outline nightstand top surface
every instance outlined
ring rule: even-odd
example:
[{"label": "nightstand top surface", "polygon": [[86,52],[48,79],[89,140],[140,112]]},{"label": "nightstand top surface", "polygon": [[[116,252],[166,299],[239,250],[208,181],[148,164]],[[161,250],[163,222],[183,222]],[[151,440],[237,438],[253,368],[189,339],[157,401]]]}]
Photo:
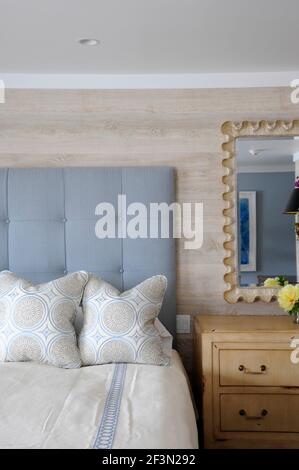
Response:
[{"label": "nightstand top surface", "polygon": [[299,334],[299,325],[294,324],[292,316],[286,315],[264,315],[258,316],[254,315],[198,315],[194,317],[195,325],[199,328],[202,333],[223,332],[254,332],[258,331],[273,332],[277,331],[281,332],[283,331],[288,332],[293,331]]}]

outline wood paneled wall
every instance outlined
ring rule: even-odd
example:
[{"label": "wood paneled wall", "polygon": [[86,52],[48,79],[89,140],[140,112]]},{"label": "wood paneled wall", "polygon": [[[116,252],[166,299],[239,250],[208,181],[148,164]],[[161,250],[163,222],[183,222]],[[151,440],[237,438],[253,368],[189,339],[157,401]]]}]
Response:
[{"label": "wood paneled wall", "polygon": [[[223,277],[225,270],[223,263],[224,252],[223,215],[222,153],[221,146],[223,139],[220,129],[223,122],[228,120],[293,119],[299,117],[299,105],[291,104],[289,88],[254,88],[249,89],[171,90],[89,91],[59,90],[7,90],[5,104],[0,104],[0,165],[6,167],[57,166],[166,165],[176,167],[177,191],[177,201],[204,202],[204,245],[199,251],[185,251],[182,242],[178,242],[177,259],[178,289],[177,294],[178,312],[196,314],[255,313],[280,313],[275,304],[266,305],[262,303],[230,305],[223,300],[224,285]],[[189,360],[190,346],[186,339],[181,345]]]}]

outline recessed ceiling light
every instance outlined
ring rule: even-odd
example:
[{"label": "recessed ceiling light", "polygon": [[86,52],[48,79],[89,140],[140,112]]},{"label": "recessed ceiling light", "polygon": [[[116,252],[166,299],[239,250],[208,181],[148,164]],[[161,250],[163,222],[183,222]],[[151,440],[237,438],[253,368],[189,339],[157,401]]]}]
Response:
[{"label": "recessed ceiling light", "polygon": [[82,38],[78,40],[78,43],[85,46],[95,46],[100,44],[100,41],[98,39],[92,38]]},{"label": "recessed ceiling light", "polygon": [[249,151],[248,151],[251,156],[258,156],[260,153],[265,152],[269,149],[263,148],[258,148],[260,149],[251,148],[253,149],[249,149]]}]

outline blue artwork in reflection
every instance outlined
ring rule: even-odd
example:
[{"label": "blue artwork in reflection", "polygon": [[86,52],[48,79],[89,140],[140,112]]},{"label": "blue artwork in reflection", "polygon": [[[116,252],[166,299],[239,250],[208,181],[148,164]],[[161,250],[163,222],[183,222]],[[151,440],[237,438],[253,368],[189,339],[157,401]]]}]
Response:
[{"label": "blue artwork in reflection", "polygon": [[240,247],[241,265],[249,265],[249,249],[250,245],[249,222],[249,200],[246,198],[241,198],[239,202],[240,220]]}]

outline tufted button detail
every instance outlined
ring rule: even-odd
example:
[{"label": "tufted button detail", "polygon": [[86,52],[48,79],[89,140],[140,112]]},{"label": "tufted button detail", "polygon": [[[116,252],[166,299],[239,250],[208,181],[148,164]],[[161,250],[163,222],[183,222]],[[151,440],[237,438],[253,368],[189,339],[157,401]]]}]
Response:
[{"label": "tufted button detail", "polygon": [[10,219],[6,219],[5,222],[7,224],[11,223],[10,222]]},{"label": "tufted button detail", "polygon": [[64,274],[66,275],[67,274],[67,270],[64,270],[63,273]]},{"label": "tufted button detail", "polygon": [[119,271],[121,274],[124,273],[124,269],[122,268],[121,267]]},{"label": "tufted button detail", "polygon": [[62,220],[62,223],[66,223],[67,221],[66,217],[65,219],[64,217]]}]

